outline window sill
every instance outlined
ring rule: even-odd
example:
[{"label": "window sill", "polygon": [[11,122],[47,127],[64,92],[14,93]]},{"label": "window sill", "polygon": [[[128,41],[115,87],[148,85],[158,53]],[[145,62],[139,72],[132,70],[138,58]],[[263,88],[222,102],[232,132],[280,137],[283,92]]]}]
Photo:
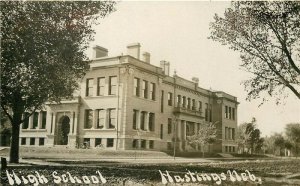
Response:
[{"label": "window sill", "polygon": [[45,132],[48,130],[44,129],[21,129],[22,132]]},{"label": "window sill", "polygon": [[104,95],[102,96],[87,96],[83,98],[87,99],[91,99],[102,98],[113,97],[117,97],[117,95]]},{"label": "window sill", "polygon": [[151,99],[138,96],[134,95],[134,97],[139,99],[149,101],[156,102],[156,100]]},{"label": "window sill", "polygon": [[89,129],[82,129],[85,131],[115,131],[116,129],[117,128],[106,129],[102,129],[93,128]]},{"label": "window sill", "polygon": [[146,130],[138,129],[132,129],[133,131],[140,132],[156,132],[154,131]]}]

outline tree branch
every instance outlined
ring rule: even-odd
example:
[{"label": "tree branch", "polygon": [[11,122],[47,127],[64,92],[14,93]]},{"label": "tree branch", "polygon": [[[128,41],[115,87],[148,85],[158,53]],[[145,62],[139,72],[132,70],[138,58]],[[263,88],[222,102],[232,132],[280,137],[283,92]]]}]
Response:
[{"label": "tree branch", "polygon": [[271,29],[274,33],[276,36],[276,37],[282,46],[282,49],[286,55],[288,59],[288,61],[295,71],[299,74],[300,74],[300,70],[296,65],[293,60],[289,51],[286,45],[286,38],[285,41],[282,40],[279,33],[277,31],[273,25],[270,21],[269,19],[266,19],[267,24],[269,25]]},{"label": "tree branch", "polygon": [[13,119],[9,113],[8,113],[3,104],[1,104],[1,106],[4,112],[8,117],[12,124],[13,120]]}]

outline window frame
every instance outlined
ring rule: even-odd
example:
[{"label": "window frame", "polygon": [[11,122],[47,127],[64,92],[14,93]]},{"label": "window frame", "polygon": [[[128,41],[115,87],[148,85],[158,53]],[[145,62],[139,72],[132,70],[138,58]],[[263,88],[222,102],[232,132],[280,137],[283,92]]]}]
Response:
[{"label": "window frame", "polygon": [[[104,96],[105,95],[105,77],[98,77],[97,80],[97,96]],[[104,82],[102,83],[104,83],[102,86],[101,81],[102,79]],[[101,90],[103,90],[103,93],[101,93]]]},{"label": "window frame", "polygon": [[[117,124],[117,110],[115,108],[112,108],[108,109],[109,114],[108,112],[108,115],[109,121],[108,125],[108,129],[115,129]],[[115,120],[115,124],[113,126],[112,122],[113,118]],[[114,117],[111,116],[113,116],[112,111],[114,111]],[[111,127],[112,126],[114,127]]]},{"label": "window frame", "polygon": [[86,81],[86,97],[92,97],[93,95],[93,90],[94,78],[87,78]]},{"label": "window frame", "polygon": [[[91,109],[85,109],[85,116],[84,120],[85,118],[84,123],[84,129],[91,129],[93,126],[93,110]],[[91,127],[87,127],[90,125],[91,123]]]},{"label": "window frame", "polygon": [[[109,90],[108,94],[111,95],[117,95],[117,87],[118,81],[117,80],[117,76],[109,76]],[[112,79],[115,78],[115,83],[114,85]],[[115,88],[115,89],[112,88],[116,87]],[[113,91],[114,89],[114,93]]]}]

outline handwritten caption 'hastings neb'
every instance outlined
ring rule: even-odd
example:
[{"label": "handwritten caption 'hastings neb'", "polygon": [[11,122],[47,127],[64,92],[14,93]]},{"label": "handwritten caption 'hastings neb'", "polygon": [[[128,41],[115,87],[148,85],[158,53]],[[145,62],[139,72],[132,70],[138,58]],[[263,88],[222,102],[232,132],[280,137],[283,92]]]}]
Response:
[{"label": "handwritten caption 'hastings neb'", "polygon": [[227,180],[233,182],[250,181],[255,182],[259,184],[261,184],[262,183],[261,178],[257,177],[253,174],[251,174],[247,169],[246,171],[239,174],[234,170],[232,171],[228,170],[227,173],[228,174],[224,173],[219,174],[215,173],[202,173],[192,172],[188,170],[187,171],[183,176],[179,176],[178,174],[172,174],[172,175],[167,171],[162,172],[160,169],[159,172],[161,176],[161,181],[163,184],[172,183],[195,183],[199,182],[214,181],[219,186],[222,182]]}]

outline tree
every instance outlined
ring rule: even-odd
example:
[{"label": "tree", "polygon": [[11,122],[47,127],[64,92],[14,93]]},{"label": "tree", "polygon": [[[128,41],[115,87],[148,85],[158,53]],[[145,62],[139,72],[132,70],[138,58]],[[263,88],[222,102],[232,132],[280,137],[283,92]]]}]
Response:
[{"label": "tree", "polygon": [[251,137],[251,133],[252,133],[255,127],[254,124],[256,122],[255,118],[253,118],[251,123],[244,123],[238,126],[237,137],[237,141],[239,148],[243,149],[242,150],[242,153],[246,153],[245,152],[246,147],[248,149],[247,152],[248,152],[250,148],[249,143]]},{"label": "tree", "polygon": [[239,147],[240,148],[242,148],[242,152],[245,153],[245,149],[247,149],[247,153],[251,153],[255,152],[257,153],[262,149],[263,145],[264,139],[260,137],[261,132],[260,131],[256,126],[256,119],[254,118],[251,119],[253,120],[249,123],[244,123],[240,125],[239,124],[237,136],[238,137],[237,140]]},{"label": "tree", "polygon": [[93,38],[94,30],[92,26],[98,23],[99,19],[104,17],[114,10],[115,3],[111,1],[46,2],[14,1],[0,1],[1,9],[1,106],[10,121],[12,125],[12,135],[10,155],[10,162],[17,163],[19,158],[19,136],[20,124],[28,118],[21,118],[25,112],[29,112],[28,117],[37,110],[42,108],[43,104],[47,101],[54,102],[58,102],[62,99],[72,98],[72,94],[78,86],[77,82],[85,73],[88,68],[88,59],[85,53],[89,43]]},{"label": "tree", "polygon": [[194,145],[201,145],[202,153],[203,158],[204,156],[204,146],[208,144],[210,145],[216,141],[217,134],[217,130],[215,125],[217,122],[213,123],[203,124],[200,128],[194,135],[188,136],[187,135],[187,140],[189,144]]},{"label": "tree", "polygon": [[[285,146],[285,140],[283,136],[281,135],[283,134],[279,134],[278,133],[274,134],[274,144],[275,148],[278,148],[279,150],[279,155],[281,155],[281,152],[282,150]],[[276,151],[275,152],[276,154]]]},{"label": "tree", "polygon": [[278,103],[283,95],[287,96],[285,89],[289,89],[296,97],[300,99],[300,69],[299,67],[300,61],[300,3],[296,1],[232,1],[232,7],[225,10],[224,18],[217,15],[214,18],[214,22],[210,23],[211,34],[210,38],[224,45],[228,45],[230,49],[240,52],[240,56],[242,61],[241,67],[245,70],[253,75],[251,79],[244,81],[245,88],[248,93],[247,100],[259,98],[264,96],[262,103],[267,100],[267,96],[276,97]]},{"label": "tree", "polygon": [[298,155],[299,148],[300,142],[300,123],[291,123],[286,125],[285,132],[287,137],[293,145],[294,151],[295,149],[295,154]]}]

